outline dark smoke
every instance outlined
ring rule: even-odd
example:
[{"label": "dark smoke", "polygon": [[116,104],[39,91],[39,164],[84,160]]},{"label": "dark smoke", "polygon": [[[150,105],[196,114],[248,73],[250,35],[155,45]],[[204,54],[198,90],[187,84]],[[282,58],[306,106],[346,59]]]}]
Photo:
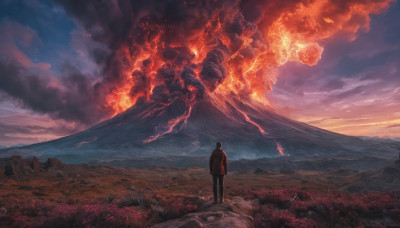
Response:
[{"label": "dark smoke", "polygon": [[[207,91],[212,92],[231,74],[241,77],[243,76],[241,65],[246,60],[251,61],[259,50],[268,51],[268,44],[261,34],[267,34],[268,27],[285,11],[294,11],[298,2],[302,2],[305,6],[314,2],[306,0],[289,0],[285,1],[271,0],[146,0],[116,0],[112,1],[100,0],[52,0],[57,4],[61,5],[72,18],[85,28],[93,40],[107,47],[109,51],[92,47],[88,47],[93,59],[101,68],[102,77],[94,85],[91,79],[70,66],[61,79],[62,87],[58,88],[50,85],[47,81],[36,75],[27,73],[17,66],[0,63],[0,90],[17,99],[25,106],[37,112],[50,114],[54,118],[76,121],[87,124],[95,123],[102,118],[111,116],[114,111],[107,102],[107,95],[112,94],[118,86],[132,84],[127,94],[133,98],[162,102],[183,96],[200,99],[206,95]],[[306,29],[310,36],[329,29],[329,26],[313,26],[307,23],[307,18],[288,18],[287,26],[295,33],[303,34]],[[350,12],[352,1],[332,1],[325,15],[344,14]],[[263,76],[267,74],[266,68],[256,71],[257,81],[256,86],[268,89],[272,84]],[[189,44],[194,40],[203,42],[202,59],[195,61],[196,57]],[[266,59],[274,59],[274,53],[267,53]],[[142,57],[151,52],[156,52],[152,57]],[[356,0],[362,5],[370,2]],[[367,21],[364,14],[360,20]],[[225,66],[229,62],[229,73]],[[352,22],[356,23],[359,19],[355,18]],[[246,47],[242,47],[247,40]],[[218,30],[219,34],[214,33]]]},{"label": "dark smoke", "polygon": [[96,94],[89,82],[89,78],[70,66],[66,66],[65,69],[67,76],[61,78],[61,83],[65,88],[56,87],[51,85],[49,81],[37,75],[28,73],[23,68],[11,63],[6,64],[0,61],[0,90],[11,96],[19,101],[23,107],[29,108],[36,112],[40,113],[49,114],[52,118],[82,123],[86,125],[92,124],[107,115],[106,110],[102,110],[96,97]]},{"label": "dark smoke", "polygon": [[[151,99],[170,98],[184,94],[191,93],[198,98],[203,97],[206,91],[205,86],[209,91],[213,91],[226,79],[226,70],[223,64],[231,52],[235,52],[242,44],[241,35],[252,36],[256,30],[256,26],[244,19],[239,9],[238,1],[154,1],[74,1],[54,0],[64,7],[69,15],[78,19],[87,30],[91,32],[93,40],[106,44],[113,52],[106,60],[104,69],[105,79],[99,86],[108,92],[112,89],[114,84],[123,80],[124,71],[128,70],[132,61],[144,51],[149,44],[157,38],[159,42],[164,42],[165,46],[158,54],[164,62],[163,66],[157,70],[157,79],[163,83],[153,88]],[[192,63],[194,55],[185,43],[192,36],[196,34],[202,34],[207,22],[213,17],[213,26],[220,22],[224,27],[233,44],[230,50],[216,37],[210,32],[208,40],[210,50],[200,66]],[[132,76],[134,86],[131,91],[131,96],[148,96],[150,92],[149,76],[145,65],[151,65],[155,60],[150,58],[147,63],[143,62],[141,69],[137,69]],[[122,54],[121,50],[128,47],[129,55]],[[199,69],[200,74],[196,75],[194,69]]]},{"label": "dark smoke", "polygon": [[224,66],[221,64],[225,61],[228,51],[227,47],[221,44],[221,45],[215,48],[208,53],[203,63],[202,71],[200,73],[200,77],[202,80],[207,86],[210,91],[214,91],[217,87],[218,85],[222,83],[226,76],[226,70]]}]

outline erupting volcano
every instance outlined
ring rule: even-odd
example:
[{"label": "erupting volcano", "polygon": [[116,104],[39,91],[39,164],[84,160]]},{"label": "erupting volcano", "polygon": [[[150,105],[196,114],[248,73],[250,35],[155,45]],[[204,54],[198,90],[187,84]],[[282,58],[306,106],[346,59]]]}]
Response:
[{"label": "erupting volcano", "polygon": [[208,154],[211,146],[218,140],[222,141],[233,159],[285,156],[341,155],[376,150],[357,138],[339,135],[288,119],[274,112],[265,97],[279,77],[277,69],[290,60],[311,66],[316,65],[323,55],[323,44],[337,37],[345,37],[353,41],[360,30],[369,30],[370,15],[378,13],[389,6],[391,0],[373,1],[329,1],[325,0],[303,1],[236,1],[232,0],[198,1],[124,1],[99,4],[89,1],[82,2],[78,5],[60,0],[67,12],[80,21],[87,30],[92,39],[107,46],[111,54],[106,58],[99,58],[105,77],[93,86],[98,99],[98,108],[108,113],[112,118],[80,133],[50,142],[26,147],[23,151],[52,154],[67,157],[95,157],[100,159],[181,155],[198,156]]}]

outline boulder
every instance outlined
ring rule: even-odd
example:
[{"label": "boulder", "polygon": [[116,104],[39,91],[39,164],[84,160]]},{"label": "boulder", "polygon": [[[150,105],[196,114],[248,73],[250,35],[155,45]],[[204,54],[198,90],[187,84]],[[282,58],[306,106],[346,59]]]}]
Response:
[{"label": "boulder", "polygon": [[293,174],[296,172],[294,170],[286,168],[282,168],[280,171],[281,174]]},{"label": "boulder", "polygon": [[40,171],[42,167],[42,165],[40,161],[37,157],[34,157],[32,160],[30,165],[31,165],[32,170],[36,171]]},{"label": "boulder", "polygon": [[136,191],[138,191],[138,189],[133,186],[130,186],[126,188],[129,190]]},{"label": "boulder", "polygon": [[64,178],[65,176],[62,170],[58,170],[57,173],[56,177],[59,178]]},{"label": "boulder", "polygon": [[0,218],[2,216],[6,216],[7,214],[7,209],[3,207],[1,207],[0,210]]},{"label": "boulder", "polygon": [[275,173],[269,170],[261,169],[262,168],[257,168],[254,172],[254,174],[266,174],[271,175],[275,174]]},{"label": "boulder", "polygon": [[20,177],[31,174],[33,171],[29,163],[23,159],[22,158],[21,156],[13,156],[7,161],[7,165],[5,167],[5,175],[8,176],[13,176]]},{"label": "boulder", "polygon": [[193,219],[191,220],[190,220],[182,225],[182,226],[179,227],[181,228],[201,228],[202,226],[202,224],[198,221],[194,219]]},{"label": "boulder", "polygon": [[54,168],[59,169],[63,168],[63,165],[61,161],[56,158],[48,158],[47,162],[45,164],[45,169],[47,170],[51,168]]},{"label": "boulder", "polygon": [[250,216],[253,210],[253,208],[258,206],[258,201],[247,201],[240,197],[232,197],[232,200],[224,202],[223,204],[212,204],[212,200],[207,201],[206,204],[199,208],[197,212],[187,214],[180,218],[176,219],[169,220],[152,226],[152,228],[173,228],[177,227],[184,228],[191,227],[195,228],[206,227],[220,227],[239,228],[254,227],[253,218]]}]

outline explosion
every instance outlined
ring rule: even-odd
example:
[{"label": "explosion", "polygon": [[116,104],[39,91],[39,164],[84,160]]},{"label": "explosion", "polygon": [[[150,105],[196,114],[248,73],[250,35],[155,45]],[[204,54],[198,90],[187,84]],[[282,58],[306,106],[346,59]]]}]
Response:
[{"label": "explosion", "polygon": [[[311,66],[316,65],[321,58],[323,50],[322,44],[334,36],[345,35],[351,40],[355,38],[359,29],[369,29],[370,14],[379,12],[388,6],[391,1],[335,1],[321,0],[292,2],[287,4],[271,1],[193,1],[168,1],[168,3],[160,3],[152,2],[154,6],[160,5],[164,10],[146,11],[148,5],[142,4],[143,10],[134,15],[135,22],[126,35],[130,38],[116,46],[112,61],[114,65],[109,67],[110,74],[115,73],[108,87],[105,104],[116,115],[135,105],[139,99],[166,102],[177,97],[186,97],[190,99],[202,98],[208,93],[217,91],[226,95],[233,93],[268,104],[264,96],[265,92],[270,91],[276,80],[276,69],[289,61],[295,61]],[[258,9],[249,10],[252,5]]]},{"label": "explosion", "polygon": [[[187,104],[186,110],[160,128],[155,135],[142,142],[150,142],[173,131],[176,126],[183,124],[190,116],[192,107],[197,101],[215,93],[227,99],[233,95],[250,103],[255,102],[267,105],[265,93],[272,90],[272,86],[277,80],[277,69],[287,62],[298,62],[311,66],[316,65],[321,58],[324,44],[339,36],[354,40],[360,30],[368,31],[371,14],[377,14],[388,7],[393,0],[359,0],[341,1],[319,0],[270,1],[252,0],[192,0],[180,1],[176,0],[160,1],[111,1],[104,4],[88,1],[83,2],[78,5],[59,0],[67,10],[81,20],[94,40],[106,44],[113,52],[103,63],[106,77],[97,87],[104,98],[104,107],[114,116],[140,103],[151,102],[155,103],[154,109],[159,110],[167,107],[178,98]],[[255,126],[262,135],[267,135],[267,131],[263,129],[243,110],[238,109],[244,120]],[[148,110],[143,116],[149,116],[155,110]],[[81,8],[87,9],[88,13]]]}]

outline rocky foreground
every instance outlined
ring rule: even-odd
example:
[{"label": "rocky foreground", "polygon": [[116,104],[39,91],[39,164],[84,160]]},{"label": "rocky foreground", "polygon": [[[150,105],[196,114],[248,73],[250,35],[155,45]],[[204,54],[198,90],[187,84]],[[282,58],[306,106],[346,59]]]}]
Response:
[{"label": "rocky foreground", "polygon": [[72,165],[64,164],[54,157],[42,161],[34,158],[28,159],[15,156],[0,160],[0,168],[3,170],[0,175],[0,227],[226,227],[400,227],[400,162],[395,162],[382,169],[365,171],[345,169],[329,169],[321,171],[309,170],[295,170],[287,168],[272,170],[260,163],[250,168],[230,171],[225,179],[225,203],[213,205],[211,198],[212,193],[211,178],[207,169],[197,167],[183,168],[176,168],[164,166],[156,166],[149,168],[132,169],[108,166]]},{"label": "rocky foreground", "polygon": [[194,213],[190,213],[178,219],[171,220],[154,225],[152,228],[174,228],[178,227],[185,228],[218,227],[243,228],[249,227],[254,227],[252,213],[253,209],[258,206],[258,200],[247,201],[240,197],[237,196],[226,202],[218,204],[212,204],[212,200],[207,201],[198,211]]}]

